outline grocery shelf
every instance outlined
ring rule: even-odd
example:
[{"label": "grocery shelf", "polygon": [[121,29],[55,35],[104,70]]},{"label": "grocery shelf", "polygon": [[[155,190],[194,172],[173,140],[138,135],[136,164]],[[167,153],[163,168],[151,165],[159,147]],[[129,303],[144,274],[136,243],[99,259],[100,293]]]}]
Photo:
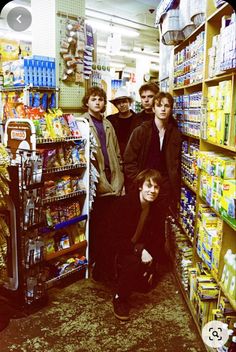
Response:
[{"label": "grocery shelf", "polygon": [[45,256],[45,260],[48,261],[49,261],[62,256],[69,253],[74,251],[80,248],[86,247],[87,245],[87,241],[83,241],[78,243],[71,245],[73,246],[67,247],[69,248],[62,249],[53,253],[47,254]]}]

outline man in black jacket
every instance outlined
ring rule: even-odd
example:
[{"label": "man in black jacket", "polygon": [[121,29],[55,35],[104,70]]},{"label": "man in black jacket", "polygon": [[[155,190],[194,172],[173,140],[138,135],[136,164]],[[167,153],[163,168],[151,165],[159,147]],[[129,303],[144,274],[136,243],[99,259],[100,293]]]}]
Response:
[{"label": "man in black jacket", "polygon": [[109,101],[118,109],[118,112],[114,114],[108,115],[107,118],[110,121],[114,128],[119,144],[121,155],[123,158],[123,154],[130,136],[135,127],[139,125],[139,121],[136,117],[136,113],[131,109],[131,105],[133,101],[133,96],[129,95],[127,89],[124,87],[122,87],[117,90],[114,99]]},{"label": "man in black jacket", "polygon": [[110,236],[110,243],[113,253],[117,255],[117,277],[115,293],[113,299],[113,307],[115,316],[121,320],[129,320],[129,307],[127,303],[127,299],[133,291],[139,291],[144,284],[151,285],[152,276],[158,260],[157,254],[158,242],[158,235],[153,229],[152,222],[157,215],[155,213],[155,206],[162,180],[159,172],[152,169],[145,169],[134,179],[134,189],[126,195],[121,197],[114,202],[110,211],[110,219],[108,229]]},{"label": "man in black jacket", "polygon": [[153,101],[154,97],[159,91],[159,90],[158,86],[154,83],[144,83],[139,89],[139,93],[143,110],[141,112],[137,113],[137,117],[139,120],[139,124],[146,121],[153,120],[154,118],[153,105]]},{"label": "man in black jacket", "polygon": [[160,92],[154,97],[153,106],[153,110],[155,115],[154,119],[143,123],[134,130],[127,145],[124,155],[124,166],[126,189],[129,191],[132,187],[133,181],[138,173],[146,168],[150,168],[158,170],[162,174],[163,182],[158,199],[158,217],[155,226],[155,228],[162,240],[162,244],[159,249],[160,254],[163,258],[163,263],[165,263],[165,220],[169,206],[176,215],[178,201],[180,196],[180,189],[181,173],[180,169],[181,161],[181,134],[177,128],[177,124],[172,116],[173,102],[173,98],[171,94],[164,92]]}]

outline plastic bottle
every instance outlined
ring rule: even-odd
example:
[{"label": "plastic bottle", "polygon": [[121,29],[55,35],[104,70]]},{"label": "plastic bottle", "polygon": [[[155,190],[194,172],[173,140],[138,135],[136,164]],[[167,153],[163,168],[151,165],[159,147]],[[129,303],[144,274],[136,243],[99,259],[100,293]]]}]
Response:
[{"label": "plastic bottle", "polygon": [[224,286],[228,294],[229,292],[230,286],[232,278],[233,278],[234,266],[235,258],[235,254],[232,253],[229,257],[228,260],[228,271],[226,273],[226,277],[225,281]]},{"label": "plastic bottle", "polygon": [[236,254],[233,254],[230,259],[230,276],[228,284],[227,291],[232,298],[235,299],[236,297]]},{"label": "plastic bottle", "polygon": [[232,250],[230,249],[229,248],[226,252],[225,256],[224,257],[224,265],[222,273],[221,280],[222,283],[225,287],[226,280],[228,283],[229,271],[229,259],[232,254]]}]

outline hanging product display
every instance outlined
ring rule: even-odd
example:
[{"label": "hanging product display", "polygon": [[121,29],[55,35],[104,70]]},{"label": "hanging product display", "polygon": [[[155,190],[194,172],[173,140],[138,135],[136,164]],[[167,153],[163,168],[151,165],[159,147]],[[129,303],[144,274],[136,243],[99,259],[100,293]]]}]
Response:
[{"label": "hanging product display", "polygon": [[63,76],[60,78],[64,81],[72,81],[76,83],[83,83],[84,79],[88,79],[91,73],[92,65],[92,52],[94,48],[93,33],[92,29],[89,25],[85,24],[84,18],[80,17],[79,16],[78,20],[67,20],[65,30],[60,42],[60,53],[63,59],[64,67]]}]

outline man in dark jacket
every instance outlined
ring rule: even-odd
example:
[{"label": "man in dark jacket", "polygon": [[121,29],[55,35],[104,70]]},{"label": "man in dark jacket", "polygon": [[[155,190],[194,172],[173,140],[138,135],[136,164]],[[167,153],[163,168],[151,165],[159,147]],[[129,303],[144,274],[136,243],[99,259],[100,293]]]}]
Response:
[{"label": "man in dark jacket", "polygon": [[110,243],[113,253],[117,255],[117,279],[115,293],[113,299],[113,307],[115,316],[121,320],[129,320],[129,307],[127,303],[127,299],[133,291],[139,291],[147,277],[151,282],[153,272],[150,268],[156,268],[158,241],[159,241],[157,233],[153,229],[152,222],[156,216],[154,204],[157,199],[162,180],[159,172],[152,169],[146,169],[139,174],[134,181],[134,187],[133,191],[121,197],[114,202],[110,211],[110,225],[108,226],[111,237]]},{"label": "man in dark jacket", "polygon": [[[134,130],[127,145],[124,155],[124,170],[125,174],[126,190],[130,190],[134,179],[139,172],[147,168],[152,168],[157,170],[162,174],[163,182],[158,199],[158,220],[155,225],[156,230],[162,238],[163,242],[160,248],[160,255],[164,254],[165,237],[164,233],[166,216],[169,206],[175,214],[180,195],[181,171],[180,172],[181,158],[181,134],[178,129],[175,121],[172,116],[173,102],[173,98],[171,94],[164,92],[160,92],[154,97],[153,106],[153,110],[155,114],[154,120],[148,121],[143,123]],[[165,255],[162,260],[165,261]]]},{"label": "man in dark jacket", "polygon": [[124,87],[122,87],[117,90],[114,99],[110,100],[111,103],[115,105],[118,110],[118,112],[114,114],[108,115],[107,118],[110,121],[114,128],[119,144],[121,155],[123,158],[123,154],[130,136],[135,127],[139,125],[139,121],[136,117],[136,113],[131,109],[131,105],[133,101],[133,97],[129,95],[127,89]]},{"label": "man in dark jacket", "polygon": [[137,117],[139,121],[139,124],[146,121],[153,120],[154,118],[153,105],[153,101],[154,97],[159,91],[159,90],[158,86],[154,83],[144,83],[139,89],[139,93],[143,110],[141,112],[137,113]]}]

